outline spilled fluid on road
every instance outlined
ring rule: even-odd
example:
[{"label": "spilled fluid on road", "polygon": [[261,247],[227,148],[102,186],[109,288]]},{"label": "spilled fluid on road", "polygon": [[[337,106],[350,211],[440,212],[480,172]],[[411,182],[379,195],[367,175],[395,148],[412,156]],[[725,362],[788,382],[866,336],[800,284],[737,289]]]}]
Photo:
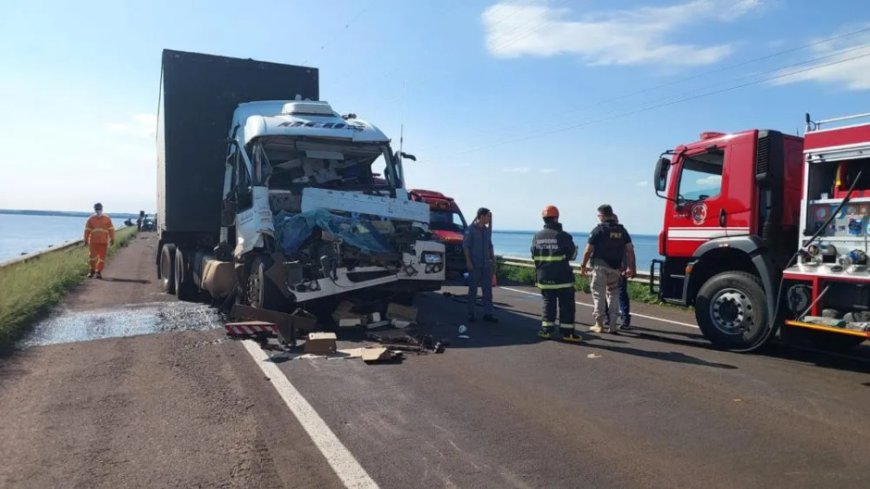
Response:
[{"label": "spilled fluid on road", "polygon": [[221,327],[222,319],[217,310],[207,305],[183,302],[158,303],[129,305],[119,308],[79,312],[61,311],[37,324],[32,332],[19,345],[24,348],[35,346],[88,341],[107,338],[116,338],[174,331],[203,331]]}]

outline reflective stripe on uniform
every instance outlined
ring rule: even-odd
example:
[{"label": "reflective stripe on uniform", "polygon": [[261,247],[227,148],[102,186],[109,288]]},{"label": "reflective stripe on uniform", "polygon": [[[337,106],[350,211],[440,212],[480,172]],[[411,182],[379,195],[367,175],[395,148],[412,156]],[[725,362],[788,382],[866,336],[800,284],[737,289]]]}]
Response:
[{"label": "reflective stripe on uniform", "polygon": [[550,290],[566,288],[573,288],[575,284],[573,283],[551,284],[544,284],[536,283],[536,287],[542,290]]},{"label": "reflective stripe on uniform", "polygon": [[565,259],[565,255],[555,255],[553,256],[534,256],[533,259],[534,261],[547,262],[554,262],[561,261]]},{"label": "reflective stripe on uniform", "polygon": [[556,324],[555,322],[547,321],[542,321],[542,327],[551,327],[555,325]]}]

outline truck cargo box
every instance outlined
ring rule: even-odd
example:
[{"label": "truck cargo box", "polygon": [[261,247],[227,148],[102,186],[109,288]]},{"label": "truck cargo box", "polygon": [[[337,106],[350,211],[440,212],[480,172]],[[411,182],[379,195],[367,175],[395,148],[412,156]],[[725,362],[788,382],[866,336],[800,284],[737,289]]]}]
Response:
[{"label": "truck cargo box", "polygon": [[233,112],[237,105],[244,102],[267,100],[319,99],[318,69],[313,68],[169,50],[163,50],[157,132],[158,168],[158,222],[162,232],[181,233],[217,233],[219,229],[227,139]]}]

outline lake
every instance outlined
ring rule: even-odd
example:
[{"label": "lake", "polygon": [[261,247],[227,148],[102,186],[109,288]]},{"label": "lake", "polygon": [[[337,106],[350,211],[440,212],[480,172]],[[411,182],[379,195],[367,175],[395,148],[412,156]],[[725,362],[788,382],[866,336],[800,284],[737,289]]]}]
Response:
[{"label": "lake", "polygon": [[[86,217],[0,214],[0,263],[18,257],[25,253],[31,253],[42,250],[68,242],[82,239]],[[113,220],[116,227],[121,227],[124,223],[116,218]]]},{"label": "lake", "polygon": [[[492,239],[496,255],[524,258],[530,258],[530,246],[534,233],[527,231],[494,231]],[[647,235],[631,235],[635,249],[638,272],[648,272],[651,261],[659,257],[658,252],[658,237]],[[588,233],[571,233],[579,249],[577,261],[582,258],[582,253],[588,237]]]},{"label": "lake", "polygon": [[[72,241],[82,239],[85,217],[0,214],[0,262],[19,257],[23,253],[31,253]],[[492,236],[496,254],[515,257],[528,258],[530,244],[534,233],[529,231],[495,231]],[[639,271],[647,271],[651,260],[658,257],[658,240],[657,236],[636,235],[632,237],[635,246]],[[584,233],[573,233],[574,240],[582,250],[588,235]],[[115,226],[119,229],[123,224],[123,219],[113,218]]]}]

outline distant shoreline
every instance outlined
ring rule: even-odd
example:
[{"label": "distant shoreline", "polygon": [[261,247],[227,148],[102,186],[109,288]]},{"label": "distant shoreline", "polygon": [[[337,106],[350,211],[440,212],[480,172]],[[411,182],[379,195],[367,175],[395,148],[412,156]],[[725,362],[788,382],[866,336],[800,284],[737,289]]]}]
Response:
[{"label": "distant shoreline", "polygon": [[[0,209],[0,214],[15,215],[42,216],[67,217],[88,217],[94,213],[90,212],[68,211],[35,210],[26,210]],[[124,219],[128,218],[133,219],[138,218],[138,214],[122,213],[109,213],[109,216]]]}]

